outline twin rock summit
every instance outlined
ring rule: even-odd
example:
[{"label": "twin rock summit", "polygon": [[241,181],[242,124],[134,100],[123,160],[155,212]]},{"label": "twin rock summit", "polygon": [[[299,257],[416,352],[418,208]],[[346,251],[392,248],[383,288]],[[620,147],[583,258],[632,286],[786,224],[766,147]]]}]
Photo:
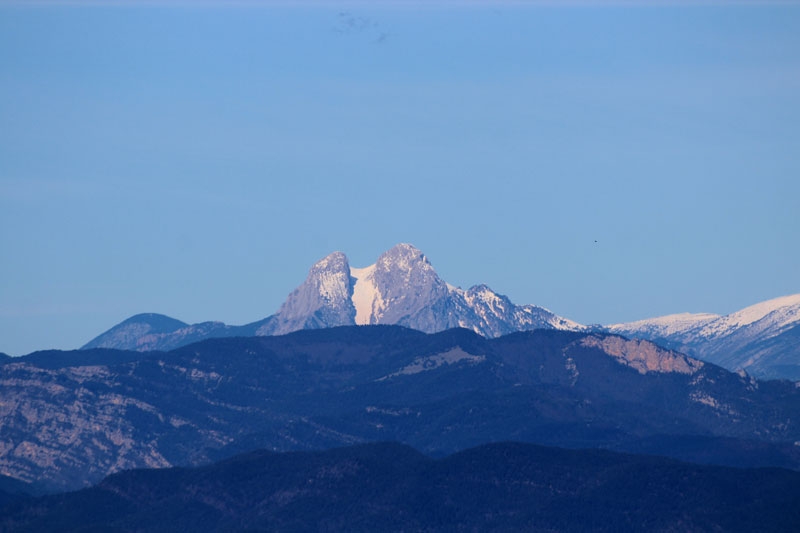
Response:
[{"label": "twin rock summit", "polygon": [[313,265],[305,282],[290,294],[277,313],[259,321],[242,326],[229,326],[216,321],[189,325],[162,315],[144,314],[132,317],[89,342],[83,348],[111,348],[131,350],[168,350],[209,337],[278,335],[300,330],[352,325],[399,325],[430,333],[458,327],[469,329],[486,337],[497,337],[513,332],[539,329],[584,330],[584,326],[535,305],[516,306],[507,297],[497,294],[485,285],[477,285],[466,290],[450,285],[440,278],[427,258],[420,250],[409,244],[398,244],[381,255],[375,264],[364,268],[352,268],[344,252],[334,252]]},{"label": "twin rock summit", "polygon": [[207,322],[191,325],[163,315],[148,313],[133,316],[90,341],[82,348],[109,348],[140,351],[169,350],[205,339],[217,337],[280,335],[300,330],[359,325],[398,325],[428,333],[434,333],[453,328],[466,328],[485,337],[499,337],[513,332],[548,329],[588,332],[592,330],[652,341],[661,345],[733,370],[745,370],[756,377],[800,380],[800,294],[768,300],[724,316],[705,313],[684,313],[601,327],[587,327],[535,305],[518,305],[482,284],[465,290],[447,283],[438,275],[425,255],[411,244],[399,244],[382,254],[374,264],[364,268],[353,268],[343,252],[334,252],[313,265],[304,283],[294,290],[275,314],[261,320],[241,326],[232,326],[219,322]]}]

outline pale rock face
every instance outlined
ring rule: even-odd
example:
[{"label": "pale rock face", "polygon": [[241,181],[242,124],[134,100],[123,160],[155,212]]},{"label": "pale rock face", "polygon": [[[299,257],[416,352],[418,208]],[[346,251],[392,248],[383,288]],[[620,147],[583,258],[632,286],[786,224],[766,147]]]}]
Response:
[{"label": "pale rock face", "polygon": [[635,369],[641,374],[645,374],[649,372],[693,374],[703,367],[703,362],[685,356],[679,353],[663,349],[650,342],[641,340],[630,340],[620,337],[610,336],[606,337],[588,336],[580,341],[583,346],[597,348],[616,359],[620,363]]},{"label": "pale rock face", "polygon": [[[123,469],[138,468],[161,468],[172,466],[152,442],[136,439],[136,430],[125,415],[128,410],[135,409],[157,417],[161,415],[152,405],[123,394],[107,391],[114,386],[114,376],[103,366],[73,367],[51,370],[38,368],[21,363],[4,366],[0,378],[0,386],[4,392],[4,399],[0,404],[0,420],[4,420],[0,440],[0,474],[27,481],[71,481],[61,478],[61,470],[69,468],[89,457],[94,460],[85,465],[85,476],[97,478]],[[17,440],[20,427],[29,429],[22,440]],[[85,382],[95,383],[96,387],[80,387]],[[35,473],[45,471],[44,477]]]},{"label": "pale rock face", "polygon": [[311,329],[354,324],[356,312],[351,299],[353,287],[348,260],[342,252],[334,252],[317,262],[310,270],[305,282],[291,293],[276,315],[277,319],[256,332],[258,335],[281,334],[302,329]]},{"label": "pale rock face", "polygon": [[399,244],[381,255],[375,265],[374,272],[374,283],[382,301],[382,305],[373,316],[372,324],[396,324],[428,332],[439,331],[457,326],[449,311],[448,290],[446,283],[439,277],[423,253],[409,244]]}]

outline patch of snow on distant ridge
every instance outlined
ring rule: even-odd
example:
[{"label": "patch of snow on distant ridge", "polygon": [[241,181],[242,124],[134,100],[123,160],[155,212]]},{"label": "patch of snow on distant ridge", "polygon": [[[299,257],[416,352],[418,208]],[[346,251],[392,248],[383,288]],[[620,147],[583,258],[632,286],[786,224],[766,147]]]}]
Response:
[{"label": "patch of snow on distant ridge", "polygon": [[641,320],[627,323],[614,324],[607,326],[610,331],[617,333],[621,333],[635,331],[645,332],[664,337],[683,332],[703,324],[708,323],[720,318],[719,315],[707,313],[682,313]]},{"label": "patch of snow on distant ridge", "polygon": [[800,310],[800,294],[796,294],[777,298],[756,304],[731,314],[725,316],[705,326],[700,333],[705,336],[715,336],[727,333],[732,330],[753,324],[764,319],[769,315],[783,309],[784,313],[776,313],[769,322],[769,328],[779,328],[798,321],[798,310]]}]

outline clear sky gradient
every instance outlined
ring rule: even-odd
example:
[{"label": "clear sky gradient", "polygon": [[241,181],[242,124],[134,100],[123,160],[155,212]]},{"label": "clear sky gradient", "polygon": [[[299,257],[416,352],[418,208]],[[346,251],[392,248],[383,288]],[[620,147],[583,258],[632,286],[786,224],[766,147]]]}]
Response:
[{"label": "clear sky gradient", "polygon": [[241,3],[229,8],[215,2],[159,4],[129,1],[113,8],[86,3],[0,3],[0,351],[15,355],[46,348],[75,348],[136,312],[160,312],[188,322],[216,320],[239,325],[271,315],[319,257],[341,249],[360,268],[400,241],[422,248],[444,280],[463,287],[483,282],[519,303],[537,304],[581,323],[611,323],[685,311],[727,313],[769,298],[800,292],[800,4],[717,5],[713,2],[631,7],[621,3],[438,3]]}]

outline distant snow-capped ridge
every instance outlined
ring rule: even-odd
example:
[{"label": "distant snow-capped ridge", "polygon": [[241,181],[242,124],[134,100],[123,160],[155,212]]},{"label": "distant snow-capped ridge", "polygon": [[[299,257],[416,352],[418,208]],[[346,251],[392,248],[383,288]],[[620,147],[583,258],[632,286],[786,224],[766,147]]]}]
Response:
[{"label": "distant snow-capped ridge", "polygon": [[733,370],[743,369],[759,377],[780,377],[800,380],[800,293],[758,303],[728,315],[700,314],[684,313],[606,326],[607,331],[627,336],[655,341],[698,358],[712,362]]},{"label": "distant snow-capped ridge", "polygon": [[505,296],[494,292],[486,285],[477,285],[465,290],[447,283],[440,278],[426,256],[411,244],[402,243],[381,254],[376,263],[362,268],[351,267],[345,254],[337,251],[316,262],[310,269],[305,281],[290,294],[275,314],[257,322],[241,326],[230,326],[217,322],[189,325],[162,315],[144,314],[132,317],[90,341],[83,348],[112,348],[134,350],[168,350],[207,338],[216,337],[284,334],[298,330],[353,325],[400,325],[430,333],[458,327],[465,328],[487,337],[496,337],[513,332],[540,329],[584,331],[587,327],[535,305],[515,305]]}]

